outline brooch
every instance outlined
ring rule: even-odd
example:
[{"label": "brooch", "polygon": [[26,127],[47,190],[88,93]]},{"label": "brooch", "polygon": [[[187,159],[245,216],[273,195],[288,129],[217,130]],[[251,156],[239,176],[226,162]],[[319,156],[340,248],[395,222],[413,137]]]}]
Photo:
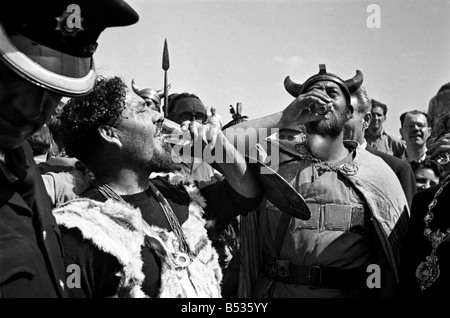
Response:
[{"label": "brooch", "polygon": [[309,153],[309,150],[305,143],[299,143],[294,145],[294,148],[297,153],[301,155],[305,155]]},{"label": "brooch", "polygon": [[177,276],[180,280],[183,277],[187,267],[192,263],[190,256],[186,253],[183,252],[173,253],[173,259],[176,266]]},{"label": "brooch", "polygon": [[340,165],[339,165],[338,169],[344,174],[350,176],[356,175],[358,173],[359,169],[359,168],[356,164],[352,163],[344,163]]}]

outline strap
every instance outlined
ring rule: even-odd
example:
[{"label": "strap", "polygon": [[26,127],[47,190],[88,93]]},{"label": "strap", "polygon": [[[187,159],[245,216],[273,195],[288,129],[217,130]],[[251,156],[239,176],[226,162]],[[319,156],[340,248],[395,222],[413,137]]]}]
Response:
[{"label": "strap", "polygon": [[[291,218],[289,215],[280,212],[281,214],[278,225],[276,229],[274,240],[274,244],[276,256],[278,258],[280,258],[280,254],[281,250],[287,231]],[[267,204],[266,204],[268,200],[264,197],[260,204],[260,209],[267,209]]]},{"label": "strap", "polygon": [[287,231],[291,218],[288,214],[282,213],[276,230],[274,241],[275,249],[277,256],[277,258],[280,258],[280,255],[281,249],[285,239]]},{"label": "strap", "polygon": [[[193,254],[188,245],[180,224],[177,218],[170,205],[165,198],[155,186],[149,181],[149,188],[152,192],[156,199],[160,205],[167,219],[172,230],[180,243],[179,249],[183,252],[188,254],[192,258]],[[124,199],[113,190],[110,186],[105,183],[101,183],[97,179],[91,180],[92,184],[96,187],[105,198],[110,198],[119,201],[127,203]],[[144,222],[144,229],[147,230],[148,223],[142,217],[142,221]]]},{"label": "strap", "polygon": [[[280,255],[281,249],[285,239],[289,224],[290,224],[291,218],[288,214],[282,213],[277,227],[274,240],[274,244],[277,258],[280,258]],[[300,183],[299,182],[299,173],[296,178],[296,184]],[[292,161],[298,160],[296,157],[295,159],[289,160],[289,162]]]},{"label": "strap", "polygon": [[366,280],[367,274],[364,267],[360,267],[349,269],[339,269],[330,267],[314,266],[301,266],[290,263],[285,260],[278,260],[272,259],[268,264],[266,268],[267,275],[273,280],[287,284],[294,284],[307,285],[313,288],[349,289],[358,288],[362,288],[366,286]]},{"label": "strap", "polygon": [[181,244],[180,249],[182,251],[189,254],[190,256],[194,256],[188,245],[184,234],[181,228],[179,221],[167,200],[155,186],[149,181],[149,188],[155,196],[158,202],[163,210],[170,225],[175,235],[179,240]]}]

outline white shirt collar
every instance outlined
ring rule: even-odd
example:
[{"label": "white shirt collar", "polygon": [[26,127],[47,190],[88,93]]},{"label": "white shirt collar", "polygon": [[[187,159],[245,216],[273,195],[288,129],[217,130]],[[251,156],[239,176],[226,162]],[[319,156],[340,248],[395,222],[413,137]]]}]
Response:
[{"label": "white shirt collar", "polygon": [[361,145],[360,143],[360,147],[363,149],[366,149],[367,145],[367,142],[365,138],[364,141]]},{"label": "white shirt collar", "polygon": [[[401,159],[406,162],[411,163],[412,161],[416,161],[417,162],[416,160],[409,160],[409,158],[407,156],[406,150],[402,155],[402,158]],[[418,162],[420,163],[424,161],[426,158],[426,154],[425,152],[421,158],[420,158]]]}]

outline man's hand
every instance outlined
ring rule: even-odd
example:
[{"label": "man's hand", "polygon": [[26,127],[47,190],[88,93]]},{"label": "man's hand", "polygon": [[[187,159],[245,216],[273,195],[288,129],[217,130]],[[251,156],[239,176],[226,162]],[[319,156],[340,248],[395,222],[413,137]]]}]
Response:
[{"label": "man's hand", "polygon": [[446,158],[447,162],[450,157],[450,133],[447,133],[431,144],[426,153],[432,160],[437,160],[440,158]]},{"label": "man's hand", "polygon": [[325,93],[317,89],[312,90],[299,96],[289,105],[286,108],[283,112],[281,119],[282,127],[292,127],[297,125],[319,120],[323,118],[326,113],[331,107],[332,99]]},{"label": "man's hand", "polygon": [[[209,124],[202,125],[201,123],[185,121],[181,125],[181,130],[190,132],[194,148],[194,156],[198,158],[200,156],[207,164],[217,164],[219,169],[223,174],[232,188],[243,196],[250,198],[257,197],[261,192],[258,181],[251,170],[247,166],[245,159],[228,140],[217,125]],[[201,155],[199,153],[198,149],[201,149]]]},{"label": "man's hand", "polygon": [[194,147],[194,152],[193,150],[194,157],[203,157],[203,153],[211,153],[217,146],[220,150],[223,146],[224,136],[219,126],[212,124],[202,124],[196,121],[184,121],[181,125],[181,130],[185,132],[189,132],[191,139],[191,146]]}]

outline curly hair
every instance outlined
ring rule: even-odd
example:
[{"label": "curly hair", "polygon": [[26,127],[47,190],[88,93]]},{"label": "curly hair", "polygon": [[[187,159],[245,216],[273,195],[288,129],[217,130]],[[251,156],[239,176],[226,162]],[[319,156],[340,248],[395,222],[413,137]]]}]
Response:
[{"label": "curly hair", "polygon": [[98,75],[93,91],[87,95],[82,97],[73,98],[68,101],[60,115],[61,125],[61,136],[67,155],[78,159],[87,164],[94,155],[95,157],[95,151],[101,149],[102,144],[97,130],[100,125],[106,125],[113,126],[119,118],[125,106],[125,102],[127,87],[123,80],[117,77],[106,78]]}]

